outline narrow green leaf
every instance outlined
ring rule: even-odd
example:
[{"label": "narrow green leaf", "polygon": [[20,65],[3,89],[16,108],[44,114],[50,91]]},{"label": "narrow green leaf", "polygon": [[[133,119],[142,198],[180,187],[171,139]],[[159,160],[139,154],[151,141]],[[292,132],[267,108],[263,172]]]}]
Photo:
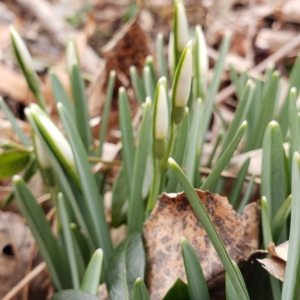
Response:
[{"label": "narrow green leaf", "polygon": [[284,226],[286,223],[289,216],[290,216],[292,199],[292,195],[289,195],[281,205],[274,217],[271,223],[272,234],[273,236],[275,244],[276,243]]},{"label": "narrow green leaf", "polygon": [[[183,119],[183,120],[179,126],[178,131],[173,150],[172,156],[174,159],[182,167],[184,156],[185,151],[186,147],[186,143],[188,138],[189,124],[189,111],[187,108]],[[168,173],[168,178],[167,185],[165,189],[167,193],[175,192],[176,191],[177,179],[174,173],[169,168]]]},{"label": "narrow green leaf", "polygon": [[91,130],[89,123],[89,118],[87,104],[87,98],[86,96],[84,82],[82,78],[80,68],[78,64],[72,64],[71,82],[72,94],[73,94],[76,120],[76,125],[81,139],[84,145],[87,152],[90,152],[93,146],[93,140]]},{"label": "narrow green leaf", "polygon": [[243,164],[238,173],[230,192],[229,197],[228,195],[229,202],[232,206],[235,210],[236,209],[238,204],[242,189],[248,170],[248,169],[250,162],[250,157],[248,157]]},{"label": "narrow green leaf", "polygon": [[229,73],[230,79],[233,84],[234,85],[236,94],[238,99],[240,100],[242,95],[243,89],[240,84],[239,80],[238,75],[233,65],[231,64],[229,64]]},{"label": "narrow green leaf", "polygon": [[84,292],[79,290],[63,290],[53,295],[53,297],[49,300],[99,300],[99,298],[89,293]]},{"label": "narrow green leaf", "polygon": [[120,226],[125,223],[126,223],[127,218],[127,214],[128,196],[129,194],[127,190],[126,174],[124,166],[122,166],[119,172],[114,181],[112,191],[112,218],[111,225],[115,228],[119,227]]},{"label": "narrow green leaf", "polygon": [[189,300],[189,294],[188,287],[179,277],[169,290],[162,300],[174,300],[172,299],[181,300]]},{"label": "narrow green leaf", "polygon": [[124,163],[125,170],[126,172],[127,186],[129,192],[131,188],[131,183],[133,174],[133,170],[135,153],[135,147],[133,133],[133,128],[131,122],[131,117],[130,108],[126,92],[124,88],[120,86],[119,93],[119,119],[120,127],[122,135],[121,137],[122,141],[122,155]]},{"label": "narrow green leaf", "polygon": [[65,200],[62,194],[60,193],[59,192],[58,199],[58,204],[60,220],[62,225],[62,230],[63,236],[65,243],[67,255],[68,263],[69,261],[70,270],[72,281],[72,287],[75,289],[79,289],[80,283],[80,277],[77,262],[75,250],[75,245],[72,234],[70,228],[70,222],[69,217],[67,211]]},{"label": "narrow green leaf", "polygon": [[18,124],[17,121],[17,120],[10,109],[6,104],[2,97],[0,97],[0,106],[1,108],[4,112],[7,118],[11,123],[14,130],[18,136],[20,140],[25,147],[30,147],[31,145],[31,143],[27,137],[25,133]]},{"label": "narrow green leaf", "polygon": [[152,56],[150,55],[148,55],[145,60],[144,66],[148,66],[150,70],[152,81],[155,84],[157,82],[156,73],[154,65],[154,61]]},{"label": "narrow green leaf", "polygon": [[157,35],[156,44],[157,66],[158,72],[159,73],[159,77],[163,77],[163,76],[167,78],[167,74],[166,61],[163,48],[164,46],[164,38],[163,33],[159,32]]},{"label": "narrow green leaf", "polygon": [[111,106],[112,99],[114,88],[116,73],[114,70],[110,71],[110,72],[107,90],[106,93],[106,97],[105,101],[103,115],[102,113],[101,128],[99,134],[99,140],[98,157],[102,157],[103,146],[107,132],[108,121],[110,108]]},{"label": "narrow green leaf", "polygon": [[243,197],[240,203],[239,207],[237,211],[238,214],[242,215],[243,211],[245,206],[249,203],[251,196],[255,181],[255,177],[256,176],[252,175],[247,188]]},{"label": "narrow green leaf", "polygon": [[181,249],[188,283],[188,287],[190,300],[209,300],[210,298],[207,285],[206,280],[203,273],[200,262],[194,249],[190,243],[186,238],[182,237],[181,240]]},{"label": "narrow green leaf", "polygon": [[198,168],[197,157],[198,145],[201,126],[200,125],[202,120],[201,115],[202,117],[202,101],[200,98],[196,100],[193,110],[191,125],[189,132],[188,145],[187,145],[186,168],[186,175],[189,181],[194,185],[195,183],[195,173]]},{"label": "narrow green leaf", "polygon": [[65,129],[69,138],[76,164],[81,184],[82,190],[91,219],[91,221],[94,227],[94,232],[91,233],[95,242],[97,247],[102,247],[104,254],[104,264],[106,270],[107,268],[112,249],[112,244],[107,223],[106,223],[102,199],[98,191],[95,179],[91,171],[86,151],[78,133],[75,128],[74,124],[64,106],[60,102],[57,107]]},{"label": "narrow green leaf", "polygon": [[234,151],[236,150],[239,143],[245,131],[247,124],[248,123],[244,121],[238,130],[230,143],[227,148],[217,162],[212,171],[205,180],[201,186],[200,189],[205,190],[209,190],[212,186],[218,179],[221,173],[228,164],[233,155]]},{"label": "narrow green leaf", "polygon": [[89,263],[83,279],[83,281],[80,289],[83,291],[87,292],[96,296],[98,295],[98,289],[100,282],[101,273],[103,260],[103,253],[102,249],[97,249],[94,253]]},{"label": "narrow green leaf", "polygon": [[300,69],[300,54],[299,54],[295,63],[294,64],[289,80],[289,86],[287,94],[282,107],[281,107],[279,116],[278,117],[278,121],[280,125],[282,133],[282,136],[285,137],[287,133],[288,129],[289,120],[288,116],[289,108],[289,92],[292,87],[295,87],[297,90],[297,95],[299,94],[300,90],[300,83],[299,79]]},{"label": "narrow green leaf", "polygon": [[60,102],[64,105],[69,112],[73,119],[75,116],[74,106],[69,97],[62,84],[59,79],[54,72],[50,72],[51,86],[55,101],[56,105],[57,104]]},{"label": "narrow green leaf", "polygon": [[28,151],[24,151],[8,150],[0,154],[0,180],[3,179],[8,178],[18,173],[22,170],[27,166],[30,159],[31,153]]},{"label": "narrow green leaf", "polygon": [[152,74],[149,66],[144,66],[143,71],[143,81],[145,89],[146,97],[150,97],[152,101],[154,100],[155,92],[155,83],[153,80]]},{"label": "narrow green leaf", "polygon": [[42,257],[46,263],[52,279],[57,289],[61,290],[70,287],[70,276],[66,262],[62,253],[59,248],[58,243],[51,231],[51,227],[47,220],[43,211],[30,191],[23,180],[18,176],[14,176],[13,181],[16,198],[20,209],[32,233],[37,244]]},{"label": "narrow green leaf", "polygon": [[145,261],[145,257],[142,239],[140,233],[134,233],[128,237],[124,242],[115,249],[110,262],[107,275],[107,279],[106,283],[109,294],[111,300],[133,300],[133,295],[134,285],[137,278],[144,278]]},{"label": "narrow green leaf", "polygon": [[[234,285],[233,285],[227,272],[226,271],[225,279],[226,297],[227,300],[238,300],[240,299],[238,295],[235,290]],[[239,271],[237,264],[232,260],[232,263],[237,272]]]},{"label": "narrow green leaf", "polygon": [[146,166],[146,161],[145,157],[147,157],[149,146],[149,133],[151,132],[152,112],[152,102],[148,98],[144,106],[143,118],[142,119],[137,147],[135,156],[133,174],[129,202],[127,222],[127,236],[134,232],[138,231],[142,232],[144,220],[144,211],[145,209],[142,197],[142,192],[144,177]]},{"label": "narrow green leaf", "polygon": [[138,75],[137,71],[135,66],[131,66],[130,69],[130,76],[132,85],[136,94],[137,99],[140,104],[141,104],[145,101],[146,97],[146,92],[145,94],[144,86]]},{"label": "narrow green leaf", "polygon": [[249,299],[248,293],[244,282],[240,274],[236,269],[232,263],[231,259],[223,243],[212,222],[207,212],[195,191],[187,179],[183,172],[174,160],[170,157],[169,162],[172,169],[175,173],[183,189],[186,194],[189,201],[197,217],[201,223],[204,228],[214,247],[223,265],[225,270],[228,274],[233,285],[240,299]]},{"label": "narrow green leaf", "polygon": [[226,132],[223,140],[222,147],[219,156],[220,158],[226,149],[236,133],[242,122],[245,121],[247,116],[248,110],[251,104],[251,100],[253,99],[254,91],[254,84],[250,81],[249,80],[243,91],[241,99],[238,104],[236,111],[235,111],[233,120],[231,121],[227,131]]},{"label": "narrow green leaf", "polygon": [[249,79],[248,72],[247,70],[243,70],[241,73],[241,74],[239,78],[239,84],[242,91],[245,89],[246,83],[247,83]]},{"label": "narrow green leaf", "polygon": [[296,104],[297,98],[297,94],[298,94],[295,88],[291,88],[289,95],[289,117],[288,115],[289,123],[290,137],[289,160],[289,170],[291,171],[293,157],[293,153],[297,151],[300,151],[300,132],[298,122],[298,118],[297,113],[298,115],[298,109]]},{"label": "narrow green leaf", "polygon": [[282,143],[280,128],[276,121],[271,121],[266,130],[263,142],[262,167],[261,172],[261,182],[260,191],[261,197],[265,196],[268,201],[268,209],[270,216],[271,221],[285,199],[287,195],[285,179],[285,174],[284,149]]},{"label": "narrow green leaf", "polygon": [[150,298],[147,289],[143,280],[144,279],[138,278],[137,278],[134,285],[134,294],[133,299],[136,300],[150,300]]},{"label": "narrow green leaf", "polygon": [[257,149],[261,147],[265,131],[269,122],[273,120],[274,116],[276,100],[278,93],[279,80],[280,76],[278,71],[274,71],[272,75],[269,83],[263,95],[261,106],[258,119],[256,126],[254,130],[255,134],[254,144],[254,149]]},{"label": "narrow green leaf", "polygon": [[300,157],[298,152],[295,152],[293,161],[292,170],[292,197],[291,220],[289,240],[288,258],[284,278],[282,296],[282,300],[287,299],[299,299],[300,295],[300,251],[299,253],[300,245],[300,232],[299,228],[300,226],[299,222],[300,200]]},{"label": "narrow green leaf", "polygon": [[206,165],[206,167],[211,168],[213,160],[215,156],[217,150],[224,134],[223,130],[220,130],[220,131],[217,136],[215,140],[215,142],[213,146],[213,149],[209,157],[208,161]]},{"label": "narrow green leaf", "polygon": [[224,66],[225,60],[226,55],[228,51],[230,42],[230,36],[226,34],[222,42],[219,53],[219,57],[215,65],[214,70],[214,75],[211,83],[209,87],[207,100],[206,103],[204,110],[204,117],[201,134],[201,144],[202,146],[204,142],[206,137],[206,133],[208,129],[210,123],[212,111],[213,109],[215,97],[220,85],[221,81],[222,71]]}]

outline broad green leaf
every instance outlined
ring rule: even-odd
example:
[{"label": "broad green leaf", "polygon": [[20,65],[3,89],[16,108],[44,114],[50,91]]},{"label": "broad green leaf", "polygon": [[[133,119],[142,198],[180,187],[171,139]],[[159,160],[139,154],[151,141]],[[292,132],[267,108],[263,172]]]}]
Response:
[{"label": "broad green leaf", "polygon": [[230,143],[222,155],[217,162],[212,171],[208,176],[203,183],[200,188],[202,190],[209,190],[212,186],[218,179],[221,173],[228,164],[233,155],[234,151],[236,150],[239,143],[245,131],[247,124],[248,123],[244,121],[238,130]]},{"label": "broad green leaf", "polygon": [[90,215],[93,226],[93,231],[91,234],[96,245],[96,247],[102,247],[104,254],[104,263],[105,269],[107,269],[112,249],[112,244],[107,222],[106,222],[102,200],[97,187],[95,179],[91,171],[86,151],[78,133],[75,128],[74,124],[64,106],[59,102],[58,107],[59,114],[70,141],[81,184],[82,191],[85,201],[86,206]]},{"label": "broad green leaf", "polygon": [[299,299],[300,295],[300,251],[299,253],[300,245],[300,229],[299,231],[300,223],[299,213],[300,209],[300,184],[299,186],[300,178],[300,157],[298,152],[295,152],[294,155],[292,169],[292,199],[291,220],[289,240],[288,258],[286,266],[285,274],[284,278],[282,296],[282,300],[289,299]]},{"label": "broad green leaf", "polygon": [[112,218],[111,225],[115,228],[119,227],[120,226],[125,223],[126,223],[127,218],[128,194],[129,194],[127,190],[127,181],[125,169],[126,168],[122,167],[121,168],[114,181],[112,191],[112,209],[111,207],[112,214]]},{"label": "broad green leaf", "polygon": [[181,248],[184,265],[188,283],[189,296],[191,300],[209,300],[210,298],[206,281],[198,258],[194,249],[190,243],[186,238],[181,238]]},{"label": "broad green leaf", "polygon": [[142,192],[144,177],[146,166],[147,161],[145,158],[147,157],[149,146],[149,133],[151,132],[152,112],[152,104],[149,98],[145,103],[144,108],[143,116],[141,124],[137,148],[136,149],[134,164],[133,175],[131,186],[130,196],[129,201],[127,223],[127,236],[134,232],[138,231],[142,232],[144,220],[145,219],[144,214],[145,209],[144,204],[142,197]]},{"label": "broad green leaf", "polygon": [[140,233],[134,233],[128,237],[125,241],[114,250],[109,266],[107,273],[106,283],[109,294],[111,300],[133,300],[133,291],[135,282],[137,278],[144,278],[145,262],[145,256],[142,239]]},{"label": "broad green leaf", "polygon": [[66,250],[68,262],[69,262],[71,276],[72,282],[72,287],[75,289],[79,289],[80,285],[80,277],[78,267],[78,262],[76,258],[75,245],[75,244],[72,233],[71,233],[69,216],[67,211],[65,199],[61,193],[59,193],[58,198],[58,205],[60,221],[62,225],[62,233]]},{"label": "broad green leaf", "polygon": [[248,169],[250,162],[250,157],[248,157],[243,164],[238,173],[235,180],[228,197],[229,202],[232,206],[235,210],[236,209],[239,201],[242,189],[248,170]]},{"label": "broad green leaf", "polygon": [[63,290],[53,295],[53,297],[49,300],[99,300],[99,298],[89,293],[84,292],[79,290]]},{"label": "broad green leaf", "polygon": [[175,300],[173,299],[180,300],[188,300],[190,299],[189,296],[188,286],[179,278],[177,280],[164,297],[163,300]]},{"label": "broad green leaf", "polygon": [[244,282],[241,275],[236,269],[232,263],[231,259],[223,243],[212,222],[207,212],[199,198],[194,189],[189,182],[183,172],[174,160],[170,157],[169,162],[172,169],[175,173],[195,213],[197,217],[200,221],[212,243],[223,265],[225,270],[228,274],[233,285],[240,299],[250,299]]},{"label": "broad green leaf", "polygon": [[51,227],[45,216],[43,211],[23,180],[18,176],[14,176],[13,181],[15,194],[20,209],[30,229],[37,244],[42,257],[46,263],[52,279],[57,289],[61,290],[71,286],[70,276],[67,263],[60,249],[57,241],[52,232]]},{"label": "broad green leaf", "polygon": [[150,298],[146,287],[144,282],[141,278],[137,278],[134,285],[134,295],[133,299],[136,300],[150,300]]},{"label": "broad green leaf", "polygon": [[100,282],[103,258],[103,253],[102,249],[97,249],[92,256],[85,273],[82,284],[80,289],[83,291],[87,292],[96,296],[98,295],[98,289]]},{"label": "broad green leaf", "polygon": [[28,164],[30,159],[31,153],[32,152],[26,151],[9,150],[0,154],[0,179],[8,178],[14,175],[15,175],[25,168]]},{"label": "broad green leaf", "polygon": [[265,196],[268,201],[268,208],[270,219],[271,221],[275,215],[283,202],[286,198],[287,194],[286,188],[285,175],[284,149],[282,143],[280,128],[276,121],[271,121],[266,130],[263,142],[262,167],[261,172],[261,184],[260,191],[261,197]]}]

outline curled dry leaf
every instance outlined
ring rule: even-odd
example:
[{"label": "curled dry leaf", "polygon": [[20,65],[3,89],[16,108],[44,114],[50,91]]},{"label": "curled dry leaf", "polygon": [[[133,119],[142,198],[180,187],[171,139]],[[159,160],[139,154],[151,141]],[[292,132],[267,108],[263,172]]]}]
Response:
[{"label": "curled dry leaf", "polygon": [[[185,194],[181,193],[178,194],[162,194],[149,218],[144,225],[144,235],[146,255],[146,282],[150,295],[150,299],[162,299],[173,284],[179,278],[186,283],[187,281],[180,249],[180,240],[183,236],[187,238],[193,246],[199,259],[207,282],[210,289],[224,283],[224,269],[202,225],[196,216]],[[250,247],[254,247],[259,243],[254,241],[255,237],[259,238],[256,227],[259,227],[259,217],[250,218],[249,216],[244,219],[234,211],[226,198],[212,193],[195,190],[211,218],[231,258],[239,264],[244,264],[244,251]],[[253,208],[246,209],[246,213],[250,212],[259,214],[258,210]],[[251,234],[252,227],[247,222],[257,222],[254,230]],[[244,237],[245,228],[247,233],[245,244]],[[257,207],[255,203],[250,206]]]},{"label": "curled dry leaf", "polygon": [[275,247],[274,243],[270,243],[268,246],[266,251],[264,251],[264,254],[268,254],[272,256],[267,258],[261,259],[257,259],[268,272],[275,277],[280,280],[283,281],[285,272],[287,259],[288,251],[289,241],[286,241],[286,242]]},{"label": "curled dry leaf", "polygon": [[[26,274],[30,269],[32,261],[33,248],[35,244],[29,229],[24,223],[23,219],[15,213],[7,212],[0,212],[0,282],[2,283],[0,287],[0,299],[15,286]],[[14,299],[24,299],[22,293]],[[24,291],[26,294],[26,289]]]}]

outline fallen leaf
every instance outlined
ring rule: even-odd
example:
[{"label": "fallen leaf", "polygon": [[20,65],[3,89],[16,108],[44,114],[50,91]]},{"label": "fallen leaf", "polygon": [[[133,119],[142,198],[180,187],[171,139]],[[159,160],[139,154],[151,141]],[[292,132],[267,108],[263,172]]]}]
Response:
[{"label": "fallen leaf", "polygon": [[[199,259],[209,288],[212,289],[220,284],[224,284],[224,269],[205,231],[200,222],[197,218],[188,200],[184,193],[174,194],[167,194],[163,193],[160,197],[156,205],[149,218],[144,225],[144,237],[146,256],[146,282],[150,295],[150,299],[162,299],[174,284],[178,278],[187,283],[180,248],[180,240],[182,236],[185,236],[193,246]],[[212,193],[195,190],[204,205],[225,245],[230,257],[238,263],[244,263],[244,254],[245,248],[250,247],[244,243],[244,228],[248,230],[246,242],[249,242],[249,237],[254,239],[255,233],[251,233],[251,228],[247,222],[247,218],[243,218],[234,211],[226,198]],[[258,213],[258,211],[250,208],[253,213]],[[250,244],[254,246],[254,241]]]},{"label": "fallen leaf", "polygon": [[[26,274],[30,270],[32,261],[32,255],[35,243],[29,229],[25,224],[22,218],[17,214],[9,212],[0,212],[0,283],[1,281],[0,290],[0,299],[17,284]],[[22,299],[22,293],[14,299]]]},{"label": "fallen leaf", "polygon": [[[289,241],[287,241],[275,247],[274,243],[270,243],[267,248],[268,249],[262,253],[271,255],[272,256],[267,258],[261,259],[257,259],[268,272],[278,279],[282,281],[283,281],[286,267],[287,257],[288,253]],[[252,255],[257,252],[255,250],[251,255]]]}]

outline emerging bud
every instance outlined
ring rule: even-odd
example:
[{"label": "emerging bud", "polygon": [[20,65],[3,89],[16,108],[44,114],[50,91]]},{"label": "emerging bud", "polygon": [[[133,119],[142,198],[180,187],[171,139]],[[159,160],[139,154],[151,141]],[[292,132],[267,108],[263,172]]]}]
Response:
[{"label": "emerging bud", "polygon": [[37,99],[40,106],[44,109],[46,107],[41,93],[39,81],[33,66],[33,62],[30,54],[24,42],[16,30],[11,26],[10,32],[12,44],[15,56],[27,82],[28,86]]},{"label": "emerging bud", "polygon": [[31,104],[29,109],[26,110],[26,114],[29,114],[33,120],[49,146],[55,155],[65,168],[75,182],[78,183],[78,179],[76,167],[74,158],[72,150],[69,143],[61,132],[46,114],[35,104]]},{"label": "emerging bud", "polygon": [[186,14],[184,4],[179,0],[175,1],[174,20],[174,30],[176,45],[176,49],[179,53],[183,51],[189,39],[188,26]]},{"label": "emerging bud", "polygon": [[165,77],[162,77],[159,81],[156,110],[155,123],[155,138],[158,139],[165,139],[168,133],[168,128],[169,124],[168,117],[168,107],[166,91],[165,86],[166,81]]},{"label": "emerging bud", "polygon": [[75,40],[72,38],[70,38],[67,43],[66,52],[66,58],[67,70],[69,74],[69,77],[72,72],[72,68],[74,64],[79,64],[79,58],[78,51]]},{"label": "emerging bud", "polygon": [[46,153],[44,146],[43,146],[41,141],[36,134],[33,135],[34,139],[34,142],[37,159],[40,166],[42,168],[46,170],[52,168],[51,163]]},{"label": "emerging bud", "polygon": [[185,107],[189,98],[190,91],[191,87],[192,75],[192,62],[193,64],[192,52],[193,42],[189,41],[180,58],[180,60],[175,73],[172,90],[172,94],[173,112],[172,119],[176,124],[180,123],[183,117],[185,111]]},{"label": "emerging bud", "polygon": [[160,159],[163,157],[165,150],[165,140],[167,136],[169,124],[168,107],[166,89],[166,78],[162,77],[158,82],[157,86],[155,99],[154,116],[154,126],[155,148],[155,152],[158,159]]}]

